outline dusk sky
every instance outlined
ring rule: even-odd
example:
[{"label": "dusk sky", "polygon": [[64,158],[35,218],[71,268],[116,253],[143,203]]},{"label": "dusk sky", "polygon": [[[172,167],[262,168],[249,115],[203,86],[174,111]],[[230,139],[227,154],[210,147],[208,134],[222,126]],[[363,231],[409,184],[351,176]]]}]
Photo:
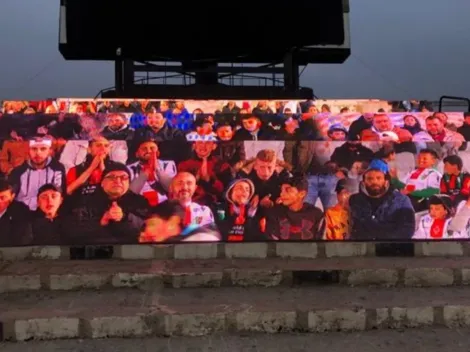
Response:
[{"label": "dusk sky", "polygon": [[[352,56],[342,65],[310,65],[302,76],[302,85],[314,88],[316,95],[321,98],[382,98],[390,100],[411,98],[434,100],[443,95],[470,96],[470,76],[469,72],[470,56],[470,0],[350,0],[351,16]],[[107,63],[64,61],[58,50],[58,35],[59,1],[19,0],[2,0],[0,15],[0,42],[1,54],[0,79],[0,99],[36,99],[50,97],[93,97],[99,90],[113,85],[113,64]]]}]

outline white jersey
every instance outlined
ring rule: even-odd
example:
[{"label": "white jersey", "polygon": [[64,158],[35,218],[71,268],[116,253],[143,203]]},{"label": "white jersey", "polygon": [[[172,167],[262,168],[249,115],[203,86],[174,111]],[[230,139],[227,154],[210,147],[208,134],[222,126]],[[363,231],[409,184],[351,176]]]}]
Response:
[{"label": "white jersey", "polygon": [[212,224],[215,222],[213,214],[210,208],[206,206],[193,202],[192,202],[188,204],[188,205],[190,209],[191,215],[190,223],[193,225],[200,226],[204,226]]},{"label": "white jersey", "polygon": [[[159,204],[168,199],[166,192],[163,188],[159,183],[158,177],[159,176],[155,175],[155,180],[151,181],[146,181],[140,193],[142,195],[148,200],[151,205],[155,205]],[[170,160],[157,160],[157,167],[159,171],[169,177],[173,177],[176,175],[177,171],[176,165],[174,161]],[[136,162],[127,166],[131,174],[131,180],[133,180],[139,176],[142,170],[142,166],[140,162]]]}]

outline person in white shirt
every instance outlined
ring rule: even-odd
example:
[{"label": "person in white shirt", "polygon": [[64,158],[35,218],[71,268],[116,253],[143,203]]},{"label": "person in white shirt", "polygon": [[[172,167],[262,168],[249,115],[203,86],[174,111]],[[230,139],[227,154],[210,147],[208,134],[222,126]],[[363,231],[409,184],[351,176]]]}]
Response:
[{"label": "person in white shirt", "polygon": [[470,214],[470,200],[460,202],[456,207],[453,206],[451,197],[444,194],[439,194],[431,197],[429,201],[429,210],[419,219],[416,231],[412,239],[429,240],[452,239],[466,239],[470,238],[469,226]]},{"label": "person in white shirt", "polygon": [[427,209],[427,201],[432,196],[440,192],[440,182],[442,178],[442,174],[436,170],[436,166],[438,159],[438,155],[434,149],[422,149],[418,155],[417,164],[416,169],[406,175],[402,180],[398,179],[398,175],[396,170],[391,170],[392,184],[404,194],[410,197],[416,212],[422,211]]},{"label": "person in white shirt", "polygon": [[[154,140],[148,139],[140,142],[137,149],[136,156],[138,161],[127,166],[131,175],[132,184],[131,189],[135,192],[144,196],[148,201],[150,206],[155,206],[168,199],[167,192],[172,178],[176,175],[177,171],[176,165],[173,160],[163,160],[159,159],[160,152],[157,144]],[[144,176],[145,180],[137,181]],[[135,186],[139,183],[139,187]]]}]

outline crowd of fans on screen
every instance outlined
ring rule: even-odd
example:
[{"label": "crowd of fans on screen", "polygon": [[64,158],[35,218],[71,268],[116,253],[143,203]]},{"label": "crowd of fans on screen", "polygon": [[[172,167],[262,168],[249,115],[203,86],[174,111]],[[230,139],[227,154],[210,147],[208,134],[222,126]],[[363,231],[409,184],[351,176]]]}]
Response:
[{"label": "crowd of fans on screen", "polygon": [[67,107],[48,102],[37,103],[9,102],[4,104],[0,118],[0,245],[106,244],[196,241],[246,241],[470,239],[470,175],[465,171],[469,154],[466,141],[470,141],[470,114],[462,114],[463,124],[457,126],[449,122],[446,113],[432,111],[426,104],[418,107],[426,117],[421,121],[414,112],[403,112],[400,124],[383,111],[363,115],[347,124],[331,123],[321,125],[318,115],[329,112],[329,106],[317,107],[314,102],[296,104],[277,102],[273,111],[265,100],[252,107],[230,102],[218,112],[187,111],[183,102],[128,103],[76,103]]}]

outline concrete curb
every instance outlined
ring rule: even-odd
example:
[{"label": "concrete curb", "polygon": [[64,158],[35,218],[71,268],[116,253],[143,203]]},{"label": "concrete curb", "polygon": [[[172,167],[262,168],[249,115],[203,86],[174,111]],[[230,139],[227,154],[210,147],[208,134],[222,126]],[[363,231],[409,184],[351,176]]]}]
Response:
[{"label": "concrete curb", "polygon": [[275,333],[284,332],[314,332],[318,333],[333,331],[361,331],[375,329],[391,329],[416,328],[432,326],[454,328],[470,326],[470,306],[425,306],[421,307],[404,308],[400,307],[369,309],[339,309],[304,311],[286,311],[258,312],[253,310],[204,314],[167,314],[163,313],[92,317],[88,318],[70,317],[59,317],[32,319],[15,319],[2,322],[1,330],[4,341],[47,340],[70,338],[96,338],[119,337],[129,338],[149,336],[202,336],[220,332],[238,333],[249,332]]},{"label": "concrete curb", "polygon": [[334,270],[313,272],[309,271],[279,270],[227,269],[218,271],[169,273],[165,272],[144,273],[128,272],[82,274],[51,274],[47,273],[16,275],[0,275],[0,293],[41,290],[66,291],[89,289],[116,288],[138,288],[144,290],[153,290],[157,288],[200,288],[241,286],[242,287],[272,287],[284,285],[288,286],[302,283],[333,284],[352,286],[413,287],[437,287],[470,285],[470,269],[434,268],[417,268],[399,269],[374,269]]},{"label": "concrete curb", "polygon": [[[119,245],[113,246],[114,250],[113,258],[127,260],[138,259],[202,259],[225,258],[243,258],[260,259],[277,257],[282,258],[326,258],[376,256],[380,252],[376,249],[384,243],[362,242],[328,242],[280,243],[268,242],[270,243],[230,243],[159,245]],[[0,248],[0,260],[6,261],[43,259],[70,259],[70,247],[45,246],[43,247],[30,247]],[[440,256],[470,256],[470,243],[464,242],[418,242],[404,244],[413,246],[412,255],[417,257]],[[400,253],[400,246],[404,243],[394,243],[390,246],[397,248],[396,253]]]}]

